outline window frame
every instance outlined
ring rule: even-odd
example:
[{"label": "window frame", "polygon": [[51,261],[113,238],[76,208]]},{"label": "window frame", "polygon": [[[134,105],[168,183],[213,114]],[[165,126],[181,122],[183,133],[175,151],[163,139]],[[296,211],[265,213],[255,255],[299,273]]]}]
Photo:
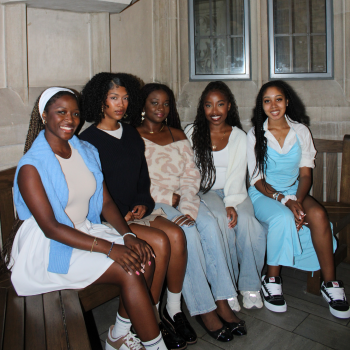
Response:
[{"label": "window frame", "polygon": [[334,40],[333,29],[333,0],[326,0],[326,42],[327,48],[326,52],[327,68],[327,72],[323,73],[319,72],[315,73],[311,72],[303,73],[275,73],[275,50],[274,29],[273,6],[273,0],[268,0],[268,32],[269,54],[269,75],[270,79],[297,80],[303,80],[334,79],[334,55],[333,44]]},{"label": "window frame", "polygon": [[243,0],[244,4],[244,47],[245,65],[246,73],[242,74],[196,74],[196,70],[195,65],[196,62],[195,57],[195,38],[194,23],[195,25],[194,16],[194,0],[189,0],[188,5],[189,41],[189,71],[190,75],[189,80],[192,81],[201,81],[224,80],[251,80],[251,60],[250,56],[251,52],[250,43],[250,36],[251,32],[250,27],[250,7],[249,0]]}]

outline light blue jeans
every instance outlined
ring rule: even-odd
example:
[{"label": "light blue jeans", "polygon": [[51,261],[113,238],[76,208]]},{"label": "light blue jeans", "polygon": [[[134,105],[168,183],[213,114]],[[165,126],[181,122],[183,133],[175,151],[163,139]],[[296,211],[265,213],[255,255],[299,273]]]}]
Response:
[{"label": "light blue jeans", "polygon": [[217,220],[222,233],[226,248],[226,255],[232,277],[238,284],[239,291],[259,291],[261,287],[261,272],[264,265],[264,260],[266,248],[266,231],[255,217],[252,203],[249,196],[240,204],[237,207],[237,213],[238,217],[237,224],[233,229],[229,229],[226,210],[223,200],[224,196],[224,192],[221,188],[217,190],[212,190],[204,194],[200,192],[200,196]]},{"label": "light blue jeans", "polygon": [[[228,299],[236,296],[237,294],[228,266],[225,256],[225,248],[220,229],[215,218],[206,206],[201,201],[195,225],[191,227],[181,226],[184,232],[187,240],[188,258],[182,293],[191,316],[207,313],[216,309],[215,301]],[[156,202],[155,209],[162,208],[167,215],[168,220],[172,220],[175,217],[182,214],[176,209],[166,204]]]}]

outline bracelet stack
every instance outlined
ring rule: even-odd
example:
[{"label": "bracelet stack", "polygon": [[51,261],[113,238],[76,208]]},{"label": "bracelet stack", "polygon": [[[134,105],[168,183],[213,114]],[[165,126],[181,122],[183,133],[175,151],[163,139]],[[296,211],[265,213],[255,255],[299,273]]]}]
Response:
[{"label": "bracelet stack", "polygon": [[282,192],[278,192],[278,191],[273,194],[273,199],[277,201],[278,201],[278,197],[281,193]]}]

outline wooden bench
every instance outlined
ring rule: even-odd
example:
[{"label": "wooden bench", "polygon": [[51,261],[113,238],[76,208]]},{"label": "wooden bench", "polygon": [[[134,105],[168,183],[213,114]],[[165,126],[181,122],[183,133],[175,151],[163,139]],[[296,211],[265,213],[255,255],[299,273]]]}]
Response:
[{"label": "wooden bench", "polygon": [[[342,141],[338,141],[318,139],[314,139],[316,151],[318,151],[316,159],[316,166],[313,172],[313,181],[312,196],[316,199],[326,208],[329,218],[333,225],[333,234],[338,236],[338,246],[335,255],[335,263],[336,267],[342,261],[350,262],[350,165],[350,135],[345,135]],[[320,270],[313,273],[309,272],[307,279],[307,291],[316,295],[320,294],[320,287],[322,279]],[[342,154],[340,180],[338,174],[338,154]],[[338,202],[338,188],[340,195]],[[324,192],[324,185],[326,187]]]},{"label": "wooden bench", "polygon": [[[114,298],[120,294],[119,288],[114,285],[95,285],[79,290],[67,290],[30,297],[17,297],[10,280],[10,273],[0,275],[0,286],[1,290],[0,299],[0,333],[2,329],[0,341],[0,350],[3,343],[3,349],[23,349],[24,347],[14,347],[11,342],[16,341],[20,344],[27,344],[25,349],[46,349],[37,345],[36,333],[26,331],[36,324],[43,333],[43,337],[39,337],[42,344],[47,344],[47,349],[86,349],[90,349],[84,318],[89,318],[89,322],[94,322],[91,311],[94,308]],[[16,168],[11,168],[0,172],[0,218],[1,238],[4,243],[9,236],[15,218],[12,192],[13,182]],[[61,345],[54,346],[51,339]],[[55,306],[49,306],[52,301]]]},{"label": "wooden bench", "polygon": [[91,349],[82,311],[77,292],[73,290],[69,290],[57,291],[40,295],[25,297],[18,297],[12,286],[7,287],[0,287],[0,349],[7,350],[19,350],[26,349],[41,350],[48,349],[52,350],[57,349],[63,350],[67,349],[86,350]]}]

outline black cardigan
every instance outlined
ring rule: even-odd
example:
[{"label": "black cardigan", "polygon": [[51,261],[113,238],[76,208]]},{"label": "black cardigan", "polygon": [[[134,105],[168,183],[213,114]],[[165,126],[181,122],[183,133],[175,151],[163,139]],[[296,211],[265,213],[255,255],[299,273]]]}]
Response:
[{"label": "black cardigan", "polygon": [[82,132],[78,137],[82,140],[87,141],[96,147],[99,153],[105,182],[109,192],[120,211],[123,216],[133,209],[135,205],[145,205],[147,209],[145,216],[149,215],[153,211],[155,204],[150,193],[150,181],[147,164],[144,153],[145,149],[144,142],[136,130],[132,126],[123,123],[123,132],[120,140],[99,129],[92,125]]}]

